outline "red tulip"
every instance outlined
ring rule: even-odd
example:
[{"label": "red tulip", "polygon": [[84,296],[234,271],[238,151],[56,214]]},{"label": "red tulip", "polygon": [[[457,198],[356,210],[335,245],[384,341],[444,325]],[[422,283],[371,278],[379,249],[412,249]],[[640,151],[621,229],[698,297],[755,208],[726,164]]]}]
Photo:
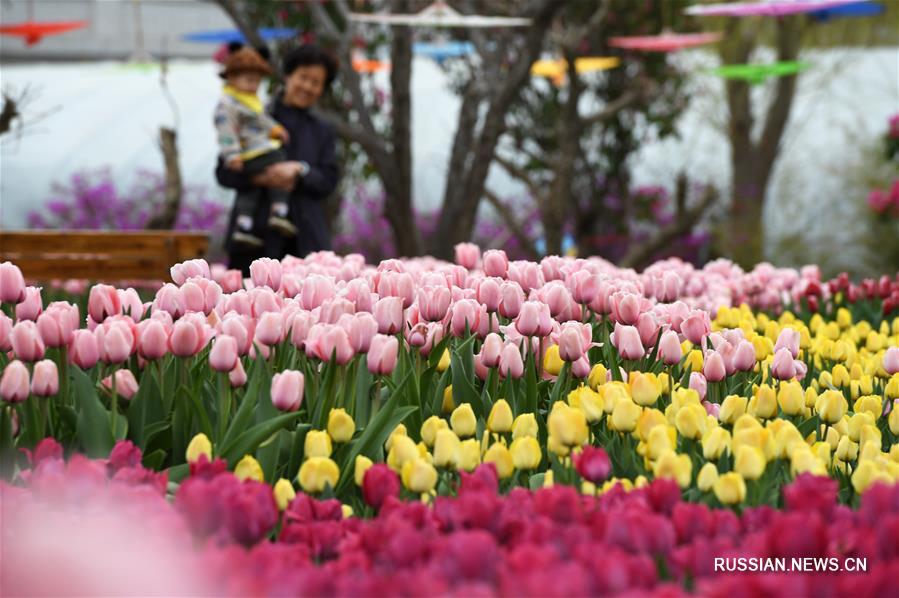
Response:
[{"label": "red tulip", "polygon": [[369,468],[365,473],[363,479],[362,492],[365,503],[378,511],[389,497],[398,497],[400,492],[400,481],[398,475],[384,463],[376,463]]},{"label": "red tulip", "polygon": [[611,473],[612,469],[610,458],[603,448],[597,448],[590,445],[586,445],[578,452],[574,454],[573,459],[575,468],[580,476],[586,480],[595,484],[605,481]]}]

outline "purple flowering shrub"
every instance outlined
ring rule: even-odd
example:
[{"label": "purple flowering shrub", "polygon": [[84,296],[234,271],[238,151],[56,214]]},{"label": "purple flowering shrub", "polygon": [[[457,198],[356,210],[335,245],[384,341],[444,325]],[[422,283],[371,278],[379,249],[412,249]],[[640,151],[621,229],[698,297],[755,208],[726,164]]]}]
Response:
[{"label": "purple flowering shrub", "polygon": [[[162,174],[144,170],[137,171],[135,182],[125,191],[118,188],[109,168],[73,172],[66,184],[53,184],[53,195],[41,208],[31,211],[28,215],[29,228],[59,229],[139,230],[145,228],[147,222],[163,206],[165,181]],[[180,211],[174,229],[179,230],[195,230],[206,231],[213,237],[221,237],[226,225],[227,208],[220,203],[209,199],[204,187],[185,185]]]}]

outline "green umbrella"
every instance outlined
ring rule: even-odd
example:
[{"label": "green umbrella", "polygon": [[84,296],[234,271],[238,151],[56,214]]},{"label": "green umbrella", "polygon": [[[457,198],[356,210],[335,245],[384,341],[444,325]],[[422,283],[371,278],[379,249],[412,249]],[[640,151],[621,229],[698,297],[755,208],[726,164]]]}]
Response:
[{"label": "green umbrella", "polygon": [[729,79],[739,79],[744,80],[752,84],[758,84],[763,83],[768,77],[777,77],[793,75],[809,67],[808,63],[791,61],[789,62],[779,62],[768,64],[743,64],[725,65],[709,71],[712,74]]}]

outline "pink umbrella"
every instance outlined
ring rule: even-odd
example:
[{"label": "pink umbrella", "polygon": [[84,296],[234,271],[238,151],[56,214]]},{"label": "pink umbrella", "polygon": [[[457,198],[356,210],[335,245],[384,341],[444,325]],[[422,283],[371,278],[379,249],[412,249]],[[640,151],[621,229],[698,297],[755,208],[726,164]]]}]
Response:
[{"label": "pink umbrella", "polygon": [[614,37],[609,40],[609,46],[625,49],[653,52],[670,52],[717,42],[723,36],[719,33],[679,34],[666,32],[659,35],[647,36]]},{"label": "pink umbrella", "polygon": [[697,16],[729,16],[733,17],[750,16],[783,16],[813,12],[845,5],[858,3],[863,0],[765,0],[757,2],[745,2],[716,4],[700,6],[693,6],[685,10],[686,14]]}]

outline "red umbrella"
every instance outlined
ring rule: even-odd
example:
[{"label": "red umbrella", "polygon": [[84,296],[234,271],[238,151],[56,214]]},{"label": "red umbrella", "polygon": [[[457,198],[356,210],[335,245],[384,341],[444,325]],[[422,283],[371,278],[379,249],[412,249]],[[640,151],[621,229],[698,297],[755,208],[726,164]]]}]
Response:
[{"label": "red umbrella", "polygon": [[68,21],[42,22],[26,21],[28,22],[8,25],[0,25],[0,34],[5,35],[9,35],[22,37],[27,45],[31,46],[40,42],[44,36],[56,35],[70,31],[86,27],[89,23],[86,21]]},{"label": "red umbrella", "polygon": [[717,42],[723,36],[719,33],[682,34],[672,33],[663,33],[659,35],[647,36],[614,37],[609,40],[609,46],[625,49],[654,52],[670,52]]}]

